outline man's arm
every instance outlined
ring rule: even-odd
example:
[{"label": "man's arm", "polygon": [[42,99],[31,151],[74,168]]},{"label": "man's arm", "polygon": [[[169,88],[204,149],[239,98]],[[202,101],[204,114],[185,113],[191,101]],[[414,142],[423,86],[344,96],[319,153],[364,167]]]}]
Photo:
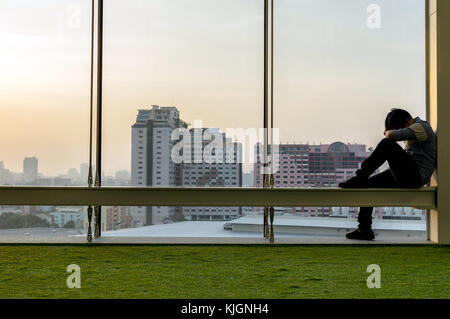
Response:
[{"label": "man's arm", "polygon": [[415,140],[417,140],[416,135],[413,130],[408,127],[409,128],[405,128],[396,130],[386,130],[384,133],[385,137],[388,139],[396,141]]},{"label": "man's arm", "polygon": [[410,127],[396,130],[386,130],[384,133],[385,137],[388,139],[396,141],[415,140],[417,140],[417,137],[415,133]]},{"label": "man's arm", "polygon": [[415,123],[410,126],[409,127],[396,130],[394,130],[394,137],[396,141],[415,140],[413,141],[423,142],[427,140],[428,138],[427,134],[424,127],[419,123]]},{"label": "man's arm", "polygon": [[395,131],[393,130],[385,130],[384,134],[386,138],[391,140],[395,140]]}]

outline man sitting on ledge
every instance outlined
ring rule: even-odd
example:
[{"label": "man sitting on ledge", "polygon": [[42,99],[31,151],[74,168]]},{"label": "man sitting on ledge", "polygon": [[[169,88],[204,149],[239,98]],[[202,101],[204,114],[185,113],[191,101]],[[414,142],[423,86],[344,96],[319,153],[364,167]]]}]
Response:
[{"label": "man sitting on ledge", "polygon": [[[342,188],[419,188],[429,183],[431,177],[436,167],[437,159],[437,143],[436,136],[429,123],[417,117],[413,119],[407,111],[400,109],[393,109],[388,114],[385,121],[385,137],[377,146],[370,156],[362,162],[361,168],[356,171],[356,176],[338,185]],[[349,239],[373,240],[375,236],[372,230],[372,215],[373,207],[360,207],[358,218],[358,229],[345,235]],[[378,174],[371,176],[386,160],[390,168]],[[405,149],[402,149],[396,141],[405,141]]]}]

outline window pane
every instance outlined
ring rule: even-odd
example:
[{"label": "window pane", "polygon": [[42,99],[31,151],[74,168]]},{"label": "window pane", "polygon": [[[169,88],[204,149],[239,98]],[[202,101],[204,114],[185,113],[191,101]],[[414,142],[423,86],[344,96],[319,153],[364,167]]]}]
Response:
[{"label": "window pane", "polygon": [[90,1],[32,0],[2,0],[0,4],[0,175],[0,185],[86,185],[87,176],[80,176],[80,164],[88,161],[89,124],[90,34]]},{"label": "window pane", "polygon": [[[361,163],[384,136],[384,119],[391,108],[405,108],[414,116],[425,118],[425,6],[422,0],[377,1],[375,5],[370,2],[357,0],[341,1],[280,0],[275,3],[274,82],[274,126],[280,130],[280,168],[275,177],[275,187],[335,187],[341,182],[353,176]],[[424,230],[425,212],[406,208],[374,208],[374,229],[383,224],[391,224],[400,234],[405,227],[416,228],[409,221],[400,224],[397,220],[415,220]],[[356,208],[310,207],[312,208],[278,209],[279,213],[311,218],[322,217],[337,225],[345,220],[351,220],[355,229],[358,212]],[[323,222],[317,221],[317,228]]]},{"label": "window pane", "polygon": [[[235,137],[228,129],[233,129],[236,134],[236,128],[257,133],[263,122],[263,73],[264,59],[263,14],[264,2],[257,0],[212,1],[208,0],[194,1],[178,0],[128,1],[110,0],[105,3],[104,74],[104,114],[103,185],[121,185],[167,187],[179,186],[192,187],[230,187],[253,186],[252,164],[246,160],[240,161],[242,152],[246,156],[253,155],[254,141],[247,139],[247,144],[235,143]],[[130,208],[134,226],[158,224],[200,217],[228,220],[241,216],[243,211],[236,207],[233,212],[209,207],[207,215],[204,208],[176,210],[168,207],[159,208]],[[182,139],[186,146],[177,154],[182,155],[180,161],[175,160],[172,153],[182,143],[177,138],[176,129],[183,129],[191,137]],[[208,149],[209,144],[220,140],[222,146]],[[184,156],[188,150],[191,154],[188,161]],[[199,139],[198,150],[192,145]],[[206,152],[212,156],[211,160],[206,159]],[[228,156],[232,159],[225,163]]]},{"label": "window pane", "polygon": [[[267,241],[262,237],[263,228],[261,215],[252,213],[252,208],[244,207],[235,208],[231,207],[150,207],[157,217],[163,216],[164,210],[173,211],[181,210],[186,217],[174,220],[162,219],[160,223],[145,226],[132,224],[136,221],[132,214],[132,207],[117,206],[115,207],[102,207],[102,219],[101,223],[102,235],[101,242],[128,243],[232,243],[263,243]],[[75,206],[2,206],[0,210],[0,243],[22,243],[26,242],[43,243],[85,243],[88,228],[87,207]],[[276,208],[274,226],[275,240],[279,243],[295,243],[322,242],[347,243],[344,234],[353,228],[352,220],[342,218],[337,222],[332,222],[327,218],[304,217],[300,213],[287,215],[286,211],[293,208]],[[375,220],[374,225],[375,232],[384,242],[407,243],[419,243],[425,241],[425,225],[416,220]],[[411,208],[395,210],[391,215],[400,215]],[[94,236],[95,219],[93,216],[91,229]],[[244,215],[236,218],[237,211]],[[421,213],[416,210],[416,216],[420,217]]]},{"label": "window pane", "polygon": [[21,243],[26,242],[43,243],[82,243],[86,242],[87,220],[87,207],[77,206],[15,206],[0,206],[0,243],[13,242]]}]

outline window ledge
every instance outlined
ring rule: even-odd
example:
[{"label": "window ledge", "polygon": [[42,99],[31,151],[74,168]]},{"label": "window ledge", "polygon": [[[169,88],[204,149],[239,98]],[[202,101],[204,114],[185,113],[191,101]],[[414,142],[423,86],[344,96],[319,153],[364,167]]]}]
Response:
[{"label": "window ledge", "polygon": [[63,187],[1,186],[0,191],[0,205],[36,205],[77,206],[96,205],[119,206],[265,206],[316,207],[347,206],[351,207],[368,206],[414,207],[424,209],[436,209],[436,187],[426,187],[418,189],[350,189],[328,188],[275,188],[271,189],[257,188],[232,188],[192,187],[92,187]]}]

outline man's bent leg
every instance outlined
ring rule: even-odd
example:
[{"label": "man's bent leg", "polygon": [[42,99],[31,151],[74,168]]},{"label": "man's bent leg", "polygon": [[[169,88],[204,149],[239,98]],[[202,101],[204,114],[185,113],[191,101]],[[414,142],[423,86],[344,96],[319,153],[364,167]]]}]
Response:
[{"label": "man's bent leg", "polygon": [[[387,170],[373,176],[368,179],[368,188],[394,188],[399,186],[391,170],[387,168]],[[359,228],[362,230],[371,230],[372,222],[372,217],[373,207],[361,207],[358,216]]]},{"label": "man's bent leg", "polygon": [[363,161],[361,165],[361,169],[357,170],[357,176],[362,179],[366,179],[376,171],[383,163],[387,161],[392,162],[399,163],[403,161],[407,161],[409,154],[407,154],[405,150],[398,145],[396,141],[391,140],[384,138],[386,139],[381,140],[375,149],[368,158]]}]

